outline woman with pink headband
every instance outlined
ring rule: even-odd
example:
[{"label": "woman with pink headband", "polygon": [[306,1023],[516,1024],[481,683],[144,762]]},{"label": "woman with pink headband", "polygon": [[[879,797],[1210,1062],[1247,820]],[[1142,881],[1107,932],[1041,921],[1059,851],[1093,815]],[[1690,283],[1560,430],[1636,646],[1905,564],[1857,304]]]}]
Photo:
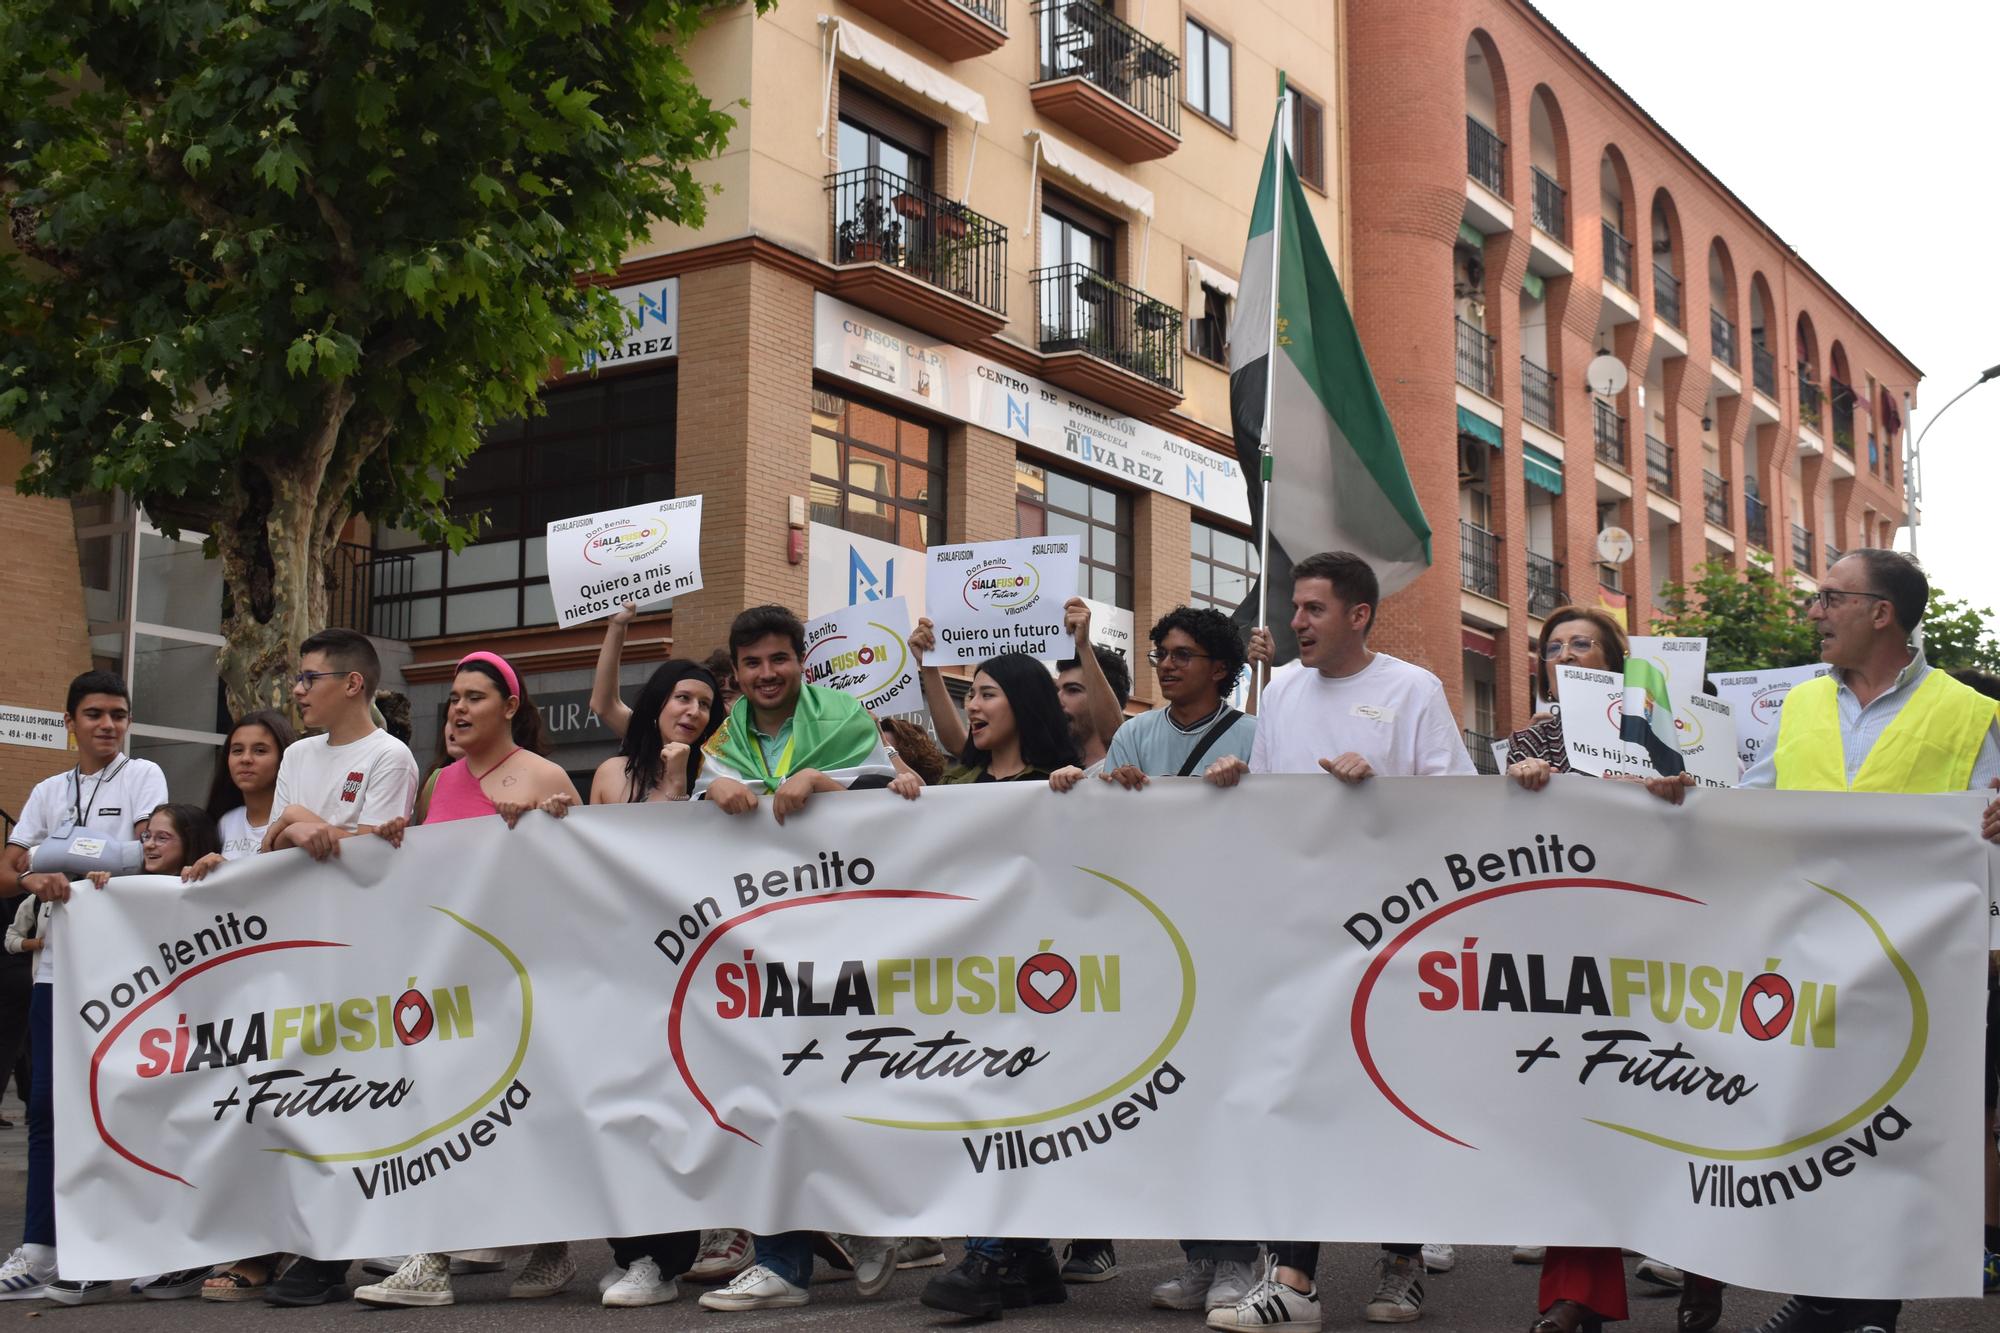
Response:
[{"label": "woman with pink headband", "polygon": [[[459,664],[446,705],[445,740],[463,755],[440,771],[421,822],[427,825],[498,814],[511,829],[526,812],[537,809],[560,819],[580,799],[567,773],[545,757],[547,746],[539,711],[533,706],[513,667],[496,653],[469,653]],[[355,1300],[377,1306],[441,1306],[455,1303],[450,1276],[451,1256],[443,1253],[410,1254],[395,1271],[380,1282],[356,1289]],[[567,1241],[536,1245],[509,1289],[511,1298],[554,1296],[576,1273]],[[399,819],[379,827],[376,833],[399,846],[406,826]]]}]

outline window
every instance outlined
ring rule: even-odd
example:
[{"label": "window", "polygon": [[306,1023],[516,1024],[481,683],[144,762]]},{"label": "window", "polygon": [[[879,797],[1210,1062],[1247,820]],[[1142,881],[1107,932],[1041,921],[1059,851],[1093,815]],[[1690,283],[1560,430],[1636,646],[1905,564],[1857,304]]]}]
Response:
[{"label": "window", "polygon": [[1074,535],[1081,539],[1080,595],[1123,608],[1133,608],[1131,509],[1129,498],[1123,494],[1017,458],[1017,536]]},{"label": "window", "polygon": [[1231,70],[1232,52],[1230,44],[1193,19],[1187,19],[1185,25],[1186,102],[1194,110],[1225,127],[1232,126],[1232,83]]},{"label": "window", "polygon": [[1044,193],[1039,242],[1040,264],[1046,269],[1069,264],[1078,264],[1104,276],[1116,276],[1116,223],[1065,198]]},{"label": "window", "polygon": [[1115,223],[1066,199],[1044,193],[1039,240],[1040,275],[1036,282],[1042,348],[1046,351],[1067,347],[1103,345],[1114,332],[1114,315],[1103,307],[1103,288],[1089,279],[1092,273],[1116,280]]},{"label": "window", "polygon": [[1235,532],[1198,521],[1191,523],[1190,605],[1233,613],[1248,597],[1258,567],[1258,551],[1254,540]]},{"label": "window", "polygon": [[551,520],[674,497],[677,373],[670,369],[557,389],[545,396],[545,416],[497,425],[448,484],[448,502],[454,517],[484,519],[476,541],[458,552],[425,543],[413,532],[387,528],[376,532],[370,629],[393,637],[422,638],[553,624],[556,618],[547,584],[545,527]]},{"label": "window", "polygon": [[1191,279],[1192,288],[1188,323],[1190,352],[1205,359],[1226,365],[1228,358],[1228,332],[1232,302],[1230,296],[1218,288],[1196,277]]},{"label": "window", "polygon": [[926,190],[931,184],[931,162],[936,131],[933,126],[875,97],[851,81],[843,80],[840,91],[840,112],[837,149],[840,172],[873,167]]},{"label": "window", "polygon": [[1286,140],[1294,161],[1295,168],[1302,182],[1320,191],[1325,192],[1325,129],[1324,106],[1317,100],[1293,87],[1289,89],[1292,112],[1286,123]]},{"label": "window", "polygon": [[814,390],[810,498],[812,521],[917,550],[944,542],[945,445],[942,429],[821,390]]}]

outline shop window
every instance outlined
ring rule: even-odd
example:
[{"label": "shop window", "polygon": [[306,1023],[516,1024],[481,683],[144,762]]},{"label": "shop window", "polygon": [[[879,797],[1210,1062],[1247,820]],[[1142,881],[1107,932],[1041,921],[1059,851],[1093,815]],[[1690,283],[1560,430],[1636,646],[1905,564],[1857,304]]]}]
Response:
[{"label": "shop window", "polygon": [[1258,568],[1258,549],[1253,539],[1235,531],[1195,521],[1191,524],[1190,605],[1211,607],[1230,615],[1247,599]]},{"label": "shop window", "polygon": [[810,495],[812,521],[916,550],[944,542],[945,453],[944,432],[935,426],[822,390],[814,390]]},{"label": "shop window", "polygon": [[388,527],[378,531],[371,568],[370,630],[385,637],[415,639],[554,624],[555,616],[547,581],[545,525],[552,520],[674,497],[677,373],[669,369],[562,388],[545,396],[546,415],[497,425],[447,485],[447,502],[455,518],[482,523],[474,542],[458,551],[423,542],[416,534]]},{"label": "shop window", "polygon": [[1133,608],[1133,554],[1131,503],[1126,495],[1016,457],[1017,536],[1073,535],[1078,537],[1081,554],[1079,592],[1084,596],[1126,609]]}]

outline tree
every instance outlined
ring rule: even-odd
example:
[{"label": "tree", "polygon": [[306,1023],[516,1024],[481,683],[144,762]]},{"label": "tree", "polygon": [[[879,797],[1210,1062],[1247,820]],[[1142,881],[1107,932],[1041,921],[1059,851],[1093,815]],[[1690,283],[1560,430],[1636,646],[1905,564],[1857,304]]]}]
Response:
[{"label": "tree", "polygon": [[2000,674],[2000,639],[1996,639],[1992,626],[1993,612],[1951,597],[1934,584],[1923,624],[1926,657],[1932,665],[1943,669],[1974,668]]},{"label": "tree", "polygon": [[51,496],[122,487],[165,529],[202,528],[222,560],[228,592],[220,667],[231,709],[288,704],[282,684],[297,642],[324,620],[333,545],[354,513],[462,545],[475,520],[448,511],[443,485],[490,424],[531,411],[550,368],[575,364],[625,331],[616,301],[578,276],[607,273],[659,220],[698,225],[705,196],[686,164],[718,153],[734,121],[698,93],[679,53],[720,0],[500,0],[462,5],[390,0],[13,0],[0,9],[0,192],[20,255],[0,258],[0,422],[31,447],[22,488]]},{"label": "tree", "polygon": [[1710,673],[1759,670],[1807,664],[1819,660],[1818,637],[1800,611],[1801,593],[1776,576],[1769,555],[1753,551],[1750,566],[1740,575],[1724,560],[1709,560],[1698,566],[1693,584],[1666,583],[1659,601],[1664,613],[1653,620],[1654,634],[1708,638],[1707,668]]}]

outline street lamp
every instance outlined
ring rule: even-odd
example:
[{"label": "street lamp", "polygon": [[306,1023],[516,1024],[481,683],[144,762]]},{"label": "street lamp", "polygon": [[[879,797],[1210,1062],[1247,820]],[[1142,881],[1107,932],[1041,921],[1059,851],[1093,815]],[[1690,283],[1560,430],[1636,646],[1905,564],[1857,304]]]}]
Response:
[{"label": "street lamp", "polygon": [[[1923,439],[1933,425],[1959,400],[1984,383],[2000,377],[2000,364],[1985,369],[1976,380],[1958,393],[1933,415],[1908,449],[1905,460],[1906,524],[1910,532],[1911,556],[1917,556],[1917,513],[1920,496],[1920,460],[1919,453]],[[1907,417],[1911,410],[1911,394],[1905,393],[1905,413]]]}]

